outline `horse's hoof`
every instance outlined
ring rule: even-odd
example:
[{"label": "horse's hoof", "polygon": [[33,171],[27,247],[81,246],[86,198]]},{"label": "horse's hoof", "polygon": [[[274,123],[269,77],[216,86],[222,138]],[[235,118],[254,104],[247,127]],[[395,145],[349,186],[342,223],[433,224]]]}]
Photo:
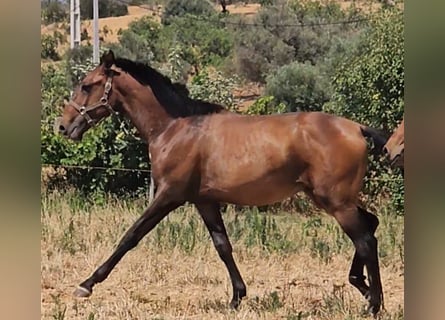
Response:
[{"label": "horse's hoof", "polygon": [[241,301],[239,300],[241,299],[236,299],[238,300],[232,300],[230,303],[230,308],[235,310],[238,309],[239,306]]},{"label": "horse's hoof", "polygon": [[368,308],[368,313],[370,314],[375,318],[376,318],[378,313],[380,309],[380,306],[372,305],[371,304]]},{"label": "horse's hoof", "polygon": [[83,287],[79,286],[80,287],[77,287],[73,294],[74,294],[75,297],[85,298],[89,297],[92,293],[91,291]]}]

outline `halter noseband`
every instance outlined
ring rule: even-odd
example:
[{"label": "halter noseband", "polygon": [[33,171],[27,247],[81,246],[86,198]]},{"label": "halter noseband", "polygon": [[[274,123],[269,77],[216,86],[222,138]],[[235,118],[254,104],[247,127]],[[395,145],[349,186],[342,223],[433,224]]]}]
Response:
[{"label": "halter noseband", "polygon": [[111,106],[108,101],[108,96],[112,86],[112,76],[109,76],[105,84],[104,91],[103,95],[98,102],[88,106],[81,106],[71,99],[67,104],[71,106],[76,109],[82,117],[84,117],[87,122],[91,127],[97,124],[99,121],[92,119],[88,113],[89,112],[100,107],[105,107],[109,110],[111,115],[118,114]]}]

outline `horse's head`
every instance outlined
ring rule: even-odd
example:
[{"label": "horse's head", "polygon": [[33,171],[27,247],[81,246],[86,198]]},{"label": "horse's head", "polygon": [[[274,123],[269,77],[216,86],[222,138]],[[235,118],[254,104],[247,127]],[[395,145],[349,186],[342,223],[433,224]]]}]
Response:
[{"label": "horse's head", "polygon": [[66,137],[76,141],[81,140],[84,133],[91,127],[108,116],[116,112],[117,99],[113,95],[113,76],[120,72],[115,66],[115,58],[113,52],[109,51],[102,56],[100,65],[86,75],[85,77],[75,89],[69,102],[65,105],[62,117],[56,123],[56,129]]},{"label": "horse's head", "polygon": [[383,148],[384,152],[388,154],[390,160],[392,165],[402,167],[404,166],[404,121],[403,119],[399,126],[388,140]]}]

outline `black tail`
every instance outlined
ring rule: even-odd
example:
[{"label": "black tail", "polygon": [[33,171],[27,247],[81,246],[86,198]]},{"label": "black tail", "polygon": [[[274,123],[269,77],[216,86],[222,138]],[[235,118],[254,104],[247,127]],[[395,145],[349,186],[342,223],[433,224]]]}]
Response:
[{"label": "black tail", "polygon": [[364,126],[360,127],[362,135],[366,138],[371,138],[374,144],[374,148],[370,151],[373,155],[377,155],[382,154],[383,150],[383,147],[386,143],[389,137],[381,131],[370,127]]}]

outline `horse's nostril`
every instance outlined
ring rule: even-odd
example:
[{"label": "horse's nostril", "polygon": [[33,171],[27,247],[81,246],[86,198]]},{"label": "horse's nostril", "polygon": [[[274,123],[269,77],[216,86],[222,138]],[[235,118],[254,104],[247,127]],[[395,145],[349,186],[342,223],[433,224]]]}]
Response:
[{"label": "horse's nostril", "polygon": [[385,147],[383,147],[383,151],[382,149],[384,155],[388,154],[388,149]]},{"label": "horse's nostril", "polygon": [[63,125],[59,125],[59,130],[62,134],[63,133],[66,131],[64,126]]}]

